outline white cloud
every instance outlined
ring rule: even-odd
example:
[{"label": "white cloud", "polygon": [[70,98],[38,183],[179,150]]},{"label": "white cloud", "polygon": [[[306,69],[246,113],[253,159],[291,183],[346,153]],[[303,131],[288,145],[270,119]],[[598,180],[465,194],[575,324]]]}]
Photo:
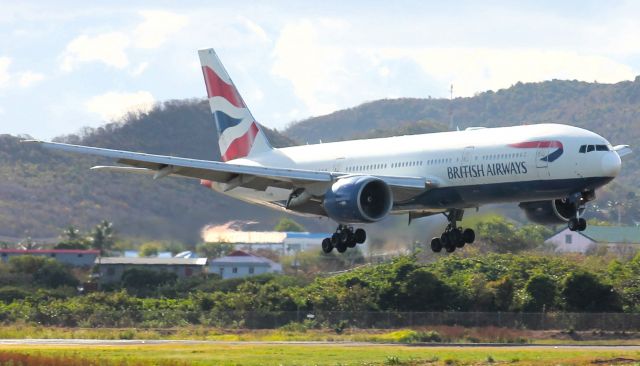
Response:
[{"label": "white cloud", "polygon": [[125,51],[130,44],[130,40],[128,36],[121,32],[111,32],[97,35],[93,37],[82,35],[71,41],[67,46],[62,56],[61,69],[68,72],[73,70],[78,64],[92,62],[100,62],[106,65],[120,69],[124,68],[129,64],[129,60]]},{"label": "white cloud", "polygon": [[[305,103],[311,114],[320,114],[330,112],[337,107],[334,96],[338,93],[340,75],[347,62],[344,56],[347,50],[340,47],[321,43],[318,34],[318,25],[308,20],[304,20],[297,23],[286,25],[282,30],[274,48],[273,54],[275,59],[272,69],[273,74],[289,80],[293,85],[295,94]],[[342,27],[344,24],[328,24],[332,27]]]},{"label": "white cloud", "polygon": [[141,24],[137,26],[133,32],[134,43],[136,47],[148,49],[159,48],[170,36],[178,31],[188,24],[188,17],[167,11],[155,10],[140,11],[140,15],[145,19]]},{"label": "white cloud", "polygon": [[6,113],[4,108],[0,106],[0,115],[2,115]]},{"label": "white cloud", "polygon": [[535,49],[503,49],[443,48],[418,50],[392,49],[376,51],[385,58],[407,58],[417,63],[430,77],[443,83],[453,83],[455,94],[459,96],[470,96],[477,92],[506,88],[518,82],[535,82],[553,79],[562,79],[605,82],[610,83],[633,79],[635,73],[631,67],[602,56],[585,54],[569,51],[551,51]]},{"label": "white cloud", "polygon": [[239,20],[259,41],[267,43],[271,43],[271,40],[264,29],[259,25],[253,21],[245,17],[238,17]]},{"label": "white cloud", "polygon": [[122,117],[130,112],[145,112],[151,110],[155,102],[154,96],[147,91],[140,91],[136,92],[108,92],[104,94],[95,96],[86,101],[85,105],[88,111],[100,115],[103,120],[114,120]]},{"label": "white cloud", "polygon": [[138,76],[142,74],[147,68],[149,65],[149,63],[147,62],[141,62],[137,67],[130,72],[131,75],[134,76]]},{"label": "white cloud", "polygon": [[20,73],[18,81],[18,85],[23,88],[27,88],[34,84],[43,80],[44,79],[44,75],[43,74],[30,71]]},{"label": "white cloud", "polygon": [[11,63],[11,59],[9,57],[3,56],[5,57],[0,57],[0,88],[6,86],[10,80],[9,67]]}]

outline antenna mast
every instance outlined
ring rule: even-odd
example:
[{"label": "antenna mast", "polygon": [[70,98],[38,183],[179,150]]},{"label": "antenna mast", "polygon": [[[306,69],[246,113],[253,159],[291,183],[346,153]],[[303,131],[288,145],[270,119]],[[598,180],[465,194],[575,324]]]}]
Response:
[{"label": "antenna mast", "polygon": [[450,119],[449,129],[450,131],[454,130],[453,111],[453,84],[451,84],[450,87],[450,94],[449,113],[449,121]]}]

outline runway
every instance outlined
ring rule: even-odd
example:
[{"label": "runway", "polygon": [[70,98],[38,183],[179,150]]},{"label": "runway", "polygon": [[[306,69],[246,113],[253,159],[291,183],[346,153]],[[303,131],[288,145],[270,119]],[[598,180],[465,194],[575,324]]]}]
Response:
[{"label": "runway", "polygon": [[0,339],[0,346],[119,346],[160,345],[278,345],[282,346],[291,345],[312,347],[317,346],[355,347],[372,346],[383,346],[396,347],[400,346],[413,347],[462,348],[504,348],[515,349],[519,348],[528,349],[558,349],[611,350],[640,351],[640,345],[601,345],[579,344],[555,345],[487,343],[416,343],[408,344],[386,343],[358,342],[292,341],[217,341],[195,340],[109,340],[87,339]]}]

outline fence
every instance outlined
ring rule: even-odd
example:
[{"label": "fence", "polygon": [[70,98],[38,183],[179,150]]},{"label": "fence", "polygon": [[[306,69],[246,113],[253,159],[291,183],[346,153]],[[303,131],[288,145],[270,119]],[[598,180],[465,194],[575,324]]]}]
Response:
[{"label": "fence", "polygon": [[167,328],[192,325],[255,329],[274,329],[293,323],[308,322],[310,326],[325,327],[334,327],[340,324],[344,326],[364,329],[371,328],[385,329],[442,326],[482,327],[491,326],[519,329],[540,330],[572,330],[640,331],[640,313],[512,313],[498,312],[492,313],[470,312],[311,312],[301,311],[279,312],[237,311],[191,311],[176,309],[130,310],[98,310],[78,312],[54,310],[43,307],[32,311],[0,314],[0,321],[6,324],[21,321],[43,325],[91,327],[138,327]]}]

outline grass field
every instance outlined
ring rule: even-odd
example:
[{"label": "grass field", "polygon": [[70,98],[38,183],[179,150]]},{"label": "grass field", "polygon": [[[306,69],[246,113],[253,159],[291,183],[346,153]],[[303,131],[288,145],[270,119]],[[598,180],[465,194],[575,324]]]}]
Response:
[{"label": "grass field", "polygon": [[79,366],[92,365],[110,366],[159,365],[171,366],[176,365],[375,365],[480,365],[499,364],[522,365],[555,365],[636,364],[640,363],[640,352],[631,350],[613,350],[546,348],[542,349],[521,347],[511,348],[490,347],[472,348],[392,346],[376,345],[322,345],[226,344],[189,345],[168,345],[97,346],[64,346],[0,345],[0,364],[5,365]]}]

